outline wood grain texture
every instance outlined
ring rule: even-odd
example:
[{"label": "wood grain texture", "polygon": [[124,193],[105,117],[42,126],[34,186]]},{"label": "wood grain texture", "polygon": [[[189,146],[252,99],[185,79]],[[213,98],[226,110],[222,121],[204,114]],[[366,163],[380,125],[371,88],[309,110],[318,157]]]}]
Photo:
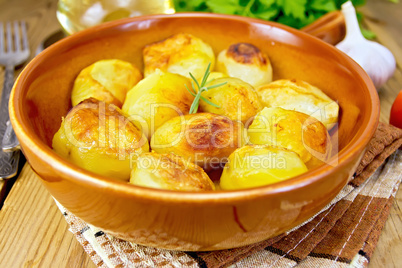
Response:
[{"label": "wood grain texture", "polygon": [[[387,47],[393,54],[397,63],[397,68],[393,76],[380,91],[379,95],[381,103],[381,111],[380,120],[388,123],[391,106],[397,95],[402,88],[402,37],[401,33],[402,25],[402,1],[396,4],[386,1],[381,1],[369,0],[363,8],[358,9],[364,13],[366,27],[376,33],[378,41]],[[371,259],[369,267],[402,267],[402,259],[400,255],[402,251],[402,189],[400,187],[383,230],[376,248]]]},{"label": "wood grain texture", "polygon": [[386,1],[376,1],[372,0],[367,2],[366,7],[359,9],[364,15],[366,19],[364,21],[368,29],[372,30],[377,35],[377,41],[386,46],[393,54],[397,63],[397,68],[392,78],[383,86],[379,92],[379,94],[381,105],[381,111],[380,120],[387,123],[389,120],[390,108],[397,95],[402,88],[402,36],[400,30],[402,27],[402,20],[401,16],[402,8],[402,2],[396,4]]},{"label": "wood grain texture", "polygon": [[[52,198],[28,165],[26,165],[23,169],[7,198],[0,212],[0,267],[96,267],[74,237],[68,230],[68,226]],[[390,109],[393,101],[398,93],[402,88],[402,37],[401,33],[402,25],[402,2],[395,4],[385,0],[368,0],[365,7],[358,9],[366,15],[365,25],[377,34],[378,41],[387,46],[393,53],[398,63],[398,67],[394,75],[379,92],[381,103],[381,121],[388,122]],[[55,15],[57,0],[0,0],[0,21],[15,19],[25,19],[28,24],[28,31],[31,50],[35,51],[41,41],[60,28]],[[397,194],[389,217],[383,230],[378,244],[370,263],[370,267],[402,267],[402,259],[399,254],[402,250],[402,190],[400,189]],[[0,182],[0,194],[4,188],[4,182]],[[0,67],[0,81],[2,86],[2,71]]]},{"label": "wood grain texture", "polygon": [[68,225],[50,195],[33,172],[28,164],[23,169],[19,178],[13,187],[5,202],[0,214],[0,267],[92,267],[94,265],[73,235],[68,230]]}]

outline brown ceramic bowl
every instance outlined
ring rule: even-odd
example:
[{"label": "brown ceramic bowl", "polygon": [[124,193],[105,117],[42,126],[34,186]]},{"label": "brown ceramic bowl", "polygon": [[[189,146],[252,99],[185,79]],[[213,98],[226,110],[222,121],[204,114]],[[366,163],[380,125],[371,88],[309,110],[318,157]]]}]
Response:
[{"label": "brown ceramic bowl", "polygon": [[[332,200],[348,182],[377,126],[379,115],[379,103],[377,93],[368,76],[353,60],[326,43],[302,32],[278,24],[242,17],[192,13],[186,14],[146,16],[115,21],[80,32],[64,39],[45,50],[29,63],[16,82],[11,98],[10,107],[11,120],[26,158],[43,183],[56,200],[78,217],[118,237],[144,245],[169,249],[197,251],[233,248],[261,241],[289,230],[311,217]],[[147,44],[158,41],[178,32],[191,33],[209,43],[213,48],[216,54],[233,42],[249,42],[259,47],[269,55],[273,65],[274,79],[285,78],[299,78],[319,87],[333,99],[339,102],[341,109],[339,125],[339,152],[330,165],[324,165],[299,176],[277,184],[256,188],[236,191],[199,193],[158,190],[139,187],[88,172],[58,156],[51,148],[52,137],[60,126],[62,117],[71,109],[70,96],[74,79],[81,69],[100,59],[115,58],[127,60],[142,68],[141,49]]]}]

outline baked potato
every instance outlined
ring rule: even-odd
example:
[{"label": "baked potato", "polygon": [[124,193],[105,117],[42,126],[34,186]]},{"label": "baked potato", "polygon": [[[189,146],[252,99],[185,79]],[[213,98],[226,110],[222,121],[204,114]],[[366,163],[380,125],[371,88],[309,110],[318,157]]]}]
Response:
[{"label": "baked potato", "polygon": [[74,106],[86,99],[92,97],[105,102],[113,104],[121,108],[126,96],[127,91],[130,89],[142,79],[142,75],[138,68],[128,62],[116,59],[109,59],[107,60],[100,60],[85,68],[81,71],[75,80],[71,96],[72,105]]},{"label": "baked potato", "polygon": [[246,82],[255,87],[261,85],[272,82],[272,67],[268,56],[264,54],[254,45],[247,43],[236,43],[229,46],[229,48],[220,52],[217,58],[216,66],[216,70],[232,77],[238,78]]},{"label": "baked potato", "polygon": [[[213,80],[219,78],[228,77],[228,75],[224,73],[220,72],[217,72],[213,71],[212,73],[211,71],[208,77],[207,82],[208,83]],[[199,82],[201,82],[200,80]]]},{"label": "baked potato", "polygon": [[164,123],[170,119],[184,114],[188,114],[189,110],[194,98],[187,90],[186,87],[191,87],[191,83],[189,79],[178,74],[165,73],[159,70],[149,75],[141,81],[127,93],[126,99],[123,105],[122,109],[129,117],[135,121],[149,139],[154,132]]},{"label": "baked potato", "polygon": [[135,125],[125,117],[117,106],[103,102],[90,98],[73,107],[62,121],[61,126],[54,136],[52,142],[53,149],[60,155],[69,160],[80,167],[98,174],[121,180],[129,181],[131,169],[131,162],[135,161],[138,154],[149,151],[149,145],[147,139]]},{"label": "baked potato", "polygon": [[190,78],[189,71],[197,80],[202,78],[209,63],[211,63],[211,70],[213,70],[215,63],[215,56],[211,46],[200,39],[190,34],[184,33],[179,33],[161,41],[147,45],[143,50],[144,68],[144,75],[147,76],[159,69],[166,72],[176,73]]},{"label": "baked potato", "polygon": [[171,153],[169,154],[160,154],[153,152],[145,153],[140,155],[135,163],[130,176],[130,183],[141,186],[162,189],[188,191],[210,191],[215,189],[214,183],[210,179],[201,167],[185,160],[183,157]]},{"label": "baked potato", "polygon": [[209,82],[208,87],[222,83],[227,83],[223,85],[203,92],[202,96],[215,104],[219,105],[219,107],[215,107],[202,100],[199,103],[200,111],[205,112],[213,113],[229,117],[231,120],[240,121],[246,124],[248,120],[258,113],[263,107],[255,90],[251,85],[237,78],[227,77],[215,79]]},{"label": "baked potato", "polygon": [[229,155],[236,149],[245,144],[245,131],[241,122],[235,122],[224,116],[208,113],[197,113],[173,118],[157,129],[151,139],[151,149],[158,153],[167,153],[171,152],[183,157],[188,161],[192,162],[202,167],[206,170],[210,170],[222,167]]},{"label": "baked potato", "polygon": [[249,126],[248,131],[249,142],[253,144],[260,144],[276,146],[286,148],[297,153],[305,164],[310,168],[312,168],[325,161],[331,156],[331,143],[329,133],[323,124],[315,118],[303,113],[291,110],[286,110],[279,107],[273,107],[269,108],[265,107],[262,111],[255,116],[253,123]]},{"label": "baked potato", "polygon": [[269,107],[280,107],[284,109],[298,111],[314,117],[323,123],[329,131],[338,121],[339,105],[318,88],[304,81],[297,79],[282,79],[256,88],[258,94],[261,98],[263,105]]},{"label": "baked potato", "polygon": [[232,190],[256,187],[270,184],[282,181],[306,172],[307,168],[304,163],[296,153],[286,149],[272,146],[262,145],[247,145],[234,151],[230,156],[223,170],[220,180],[220,188],[223,190]]}]

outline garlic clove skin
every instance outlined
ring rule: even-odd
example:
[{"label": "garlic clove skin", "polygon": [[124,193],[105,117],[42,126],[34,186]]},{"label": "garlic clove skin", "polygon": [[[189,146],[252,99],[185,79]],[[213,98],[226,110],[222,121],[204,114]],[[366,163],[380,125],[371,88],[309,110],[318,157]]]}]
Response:
[{"label": "garlic clove skin", "polygon": [[346,26],[346,35],[343,41],[337,44],[336,47],[348,55],[360,65],[364,69],[371,79],[377,89],[381,88],[393,74],[396,68],[396,62],[392,53],[384,46],[376,42],[365,39],[361,33],[357,19],[355,10],[351,2],[349,1],[342,5],[342,12],[345,18]]},{"label": "garlic clove skin", "polygon": [[396,63],[395,59],[393,55],[388,49],[381,45],[375,42],[367,40],[363,42],[356,42],[352,47],[348,44],[337,45],[337,48],[349,55],[352,59],[358,63],[367,73],[373,82],[376,88],[378,89],[387,82],[388,79],[391,78],[396,68]]}]

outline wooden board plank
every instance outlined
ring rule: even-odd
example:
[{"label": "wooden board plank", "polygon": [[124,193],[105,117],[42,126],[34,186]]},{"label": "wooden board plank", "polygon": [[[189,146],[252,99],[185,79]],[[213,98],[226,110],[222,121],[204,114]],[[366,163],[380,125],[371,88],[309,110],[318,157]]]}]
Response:
[{"label": "wooden board plank", "polygon": [[32,170],[29,165],[25,165],[19,178],[14,185],[8,197],[5,202],[0,214],[0,257],[0,267],[30,267],[34,266],[51,267],[93,267],[95,266],[73,235],[68,230],[68,226],[63,216],[55,204],[53,199],[41,183]]},{"label": "wooden board plank", "polygon": [[[362,8],[358,9],[365,15],[365,23],[368,28],[377,34],[376,40],[387,47],[392,52],[395,57],[398,67],[393,76],[379,92],[381,108],[380,120],[388,123],[391,106],[396,96],[402,88],[402,36],[400,30],[402,27],[402,20],[401,16],[402,10],[402,2],[395,4],[388,1],[375,1],[371,0]],[[376,248],[370,261],[369,267],[402,267],[402,258],[399,257],[402,250],[402,187],[400,187],[396,195],[394,204],[391,209],[390,214],[382,231]]]}]

